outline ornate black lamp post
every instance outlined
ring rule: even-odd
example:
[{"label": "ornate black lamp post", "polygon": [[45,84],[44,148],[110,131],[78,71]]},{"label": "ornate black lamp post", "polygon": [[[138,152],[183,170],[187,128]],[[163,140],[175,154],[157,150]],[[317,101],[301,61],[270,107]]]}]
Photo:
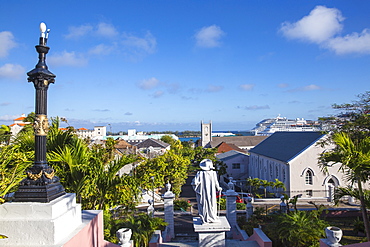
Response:
[{"label": "ornate black lamp post", "polygon": [[36,116],[34,124],[35,138],[35,160],[33,165],[27,172],[27,178],[21,181],[18,191],[15,194],[14,202],[48,202],[66,193],[65,192],[63,187],[60,183],[58,177],[54,176],[54,170],[47,164],[46,157],[46,138],[48,130],[47,107],[47,91],[50,83],[54,83],[55,75],[49,71],[45,61],[46,55],[50,48],[46,46],[49,32],[46,28],[45,24],[41,22],[40,27],[41,35],[39,45],[35,46],[37,51],[39,54],[39,59],[38,63],[34,69],[27,73],[29,82],[33,82],[36,90],[35,112]]}]

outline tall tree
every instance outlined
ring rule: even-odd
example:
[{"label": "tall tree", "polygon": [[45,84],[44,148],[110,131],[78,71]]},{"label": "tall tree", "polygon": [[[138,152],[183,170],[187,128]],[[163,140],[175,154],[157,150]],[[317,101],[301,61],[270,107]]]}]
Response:
[{"label": "tall tree", "polygon": [[[154,182],[154,187],[162,187],[168,182],[172,183],[173,192],[177,195],[179,195],[181,191],[181,186],[185,183],[187,176],[188,169],[190,165],[190,160],[183,155],[183,147],[180,141],[177,141],[171,145],[171,149],[162,155],[145,161],[140,164],[136,169],[136,176],[141,179],[142,183],[142,188],[150,190],[153,186],[152,183]],[[154,181],[151,180],[154,176]]]},{"label": "tall tree", "polygon": [[366,236],[369,242],[370,240],[370,227],[363,190],[364,183],[369,180],[370,172],[370,137],[365,137],[358,139],[354,136],[350,137],[350,135],[344,132],[338,132],[333,134],[332,141],[336,144],[336,148],[330,151],[323,153],[320,158],[320,164],[322,165],[323,171],[327,172],[327,167],[335,164],[339,164],[339,170],[345,174],[348,181],[357,185],[357,187],[361,204],[361,210],[363,219],[365,226]]}]

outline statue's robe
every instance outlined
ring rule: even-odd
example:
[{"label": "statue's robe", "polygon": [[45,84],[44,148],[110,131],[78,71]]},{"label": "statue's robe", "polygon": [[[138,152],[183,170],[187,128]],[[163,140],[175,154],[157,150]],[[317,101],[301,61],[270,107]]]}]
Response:
[{"label": "statue's robe", "polygon": [[202,170],[198,171],[192,182],[193,187],[195,191],[198,205],[198,211],[199,215],[204,223],[210,223],[219,222],[217,214],[217,201],[216,192],[221,190],[217,179],[217,175],[215,171],[211,170]]}]

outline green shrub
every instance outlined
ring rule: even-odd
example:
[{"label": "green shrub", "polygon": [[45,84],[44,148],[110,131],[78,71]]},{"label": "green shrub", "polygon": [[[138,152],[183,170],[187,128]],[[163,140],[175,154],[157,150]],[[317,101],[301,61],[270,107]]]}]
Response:
[{"label": "green shrub", "polygon": [[246,204],[242,203],[237,203],[236,206],[237,210],[245,210],[246,208]]},{"label": "green shrub", "polygon": [[115,236],[117,230],[124,228],[130,228],[132,231],[132,237],[131,237],[134,242],[135,247],[148,247],[151,237],[155,230],[163,230],[167,224],[162,218],[155,217],[151,217],[146,214],[140,214],[135,216],[128,216],[127,218],[116,220],[115,219],[114,224],[111,229],[111,236]]},{"label": "green shrub", "polygon": [[182,210],[187,211],[187,210],[191,205],[187,200],[181,199],[177,199],[175,200],[174,201],[174,210]]},{"label": "green shrub", "polygon": [[219,198],[217,199],[218,209],[221,210],[226,210],[226,199],[224,198]]}]

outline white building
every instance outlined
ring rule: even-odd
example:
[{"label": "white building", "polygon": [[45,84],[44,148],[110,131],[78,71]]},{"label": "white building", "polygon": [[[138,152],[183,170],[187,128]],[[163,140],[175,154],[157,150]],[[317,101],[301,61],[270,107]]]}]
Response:
[{"label": "white building", "polygon": [[276,132],[270,136],[254,148],[250,150],[249,171],[249,175],[253,178],[258,178],[270,181],[274,181],[276,177],[286,185],[286,192],[290,197],[301,193],[303,197],[315,197],[319,198],[328,197],[329,186],[340,187],[346,186],[345,179],[343,173],[338,172],[338,166],[328,167],[329,174],[324,174],[321,170],[318,160],[320,154],[329,148],[324,148],[316,144],[326,136],[318,132]]},{"label": "white building", "polygon": [[17,135],[19,132],[25,125],[30,124],[30,122],[24,122],[25,118],[26,120],[26,115],[24,114],[22,114],[21,117],[17,118],[13,120],[13,124],[9,125],[11,133],[13,137]]},{"label": "white building", "polygon": [[240,152],[233,150],[223,153],[217,155],[216,158],[226,164],[227,166],[226,172],[227,172],[226,176],[231,177],[236,180],[242,180],[247,178],[248,177],[249,155],[245,153]]},{"label": "white building", "polygon": [[172,134],[156,134],[146,135],[145,133],[141,132],[136,132],[136,130],[135,129],[132,129],[128,130],[128,135],[120,135],[110,136],[106,136],[102,139],[112,138],[116,140],[117,138],[124,140],[130,144],[133,145],[135,145],[144,141],[148,139],[152,139],[159,140],[164,136],[169,136],[175,140],[179,140],[179,139],[176,135]]},{"label": "white building", "polygon": [[96,139],[100,139],[106,136],[106,126],[95,126],[93,130],[91,130],[84,128],[76,129],[76,133],[79,137],[84,138],[89,138],[93,140]]}]

